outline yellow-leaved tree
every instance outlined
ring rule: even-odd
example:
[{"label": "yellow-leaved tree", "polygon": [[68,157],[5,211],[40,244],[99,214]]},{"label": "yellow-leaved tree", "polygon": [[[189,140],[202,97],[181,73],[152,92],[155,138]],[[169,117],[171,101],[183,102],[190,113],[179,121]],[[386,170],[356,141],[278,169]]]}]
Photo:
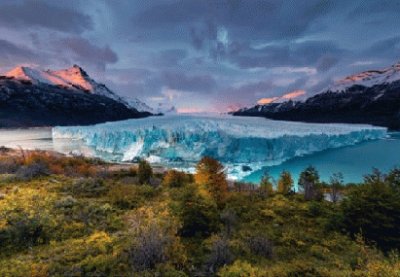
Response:
[{"label": "yellow-leaved tree", "polygon": [[203,157],[199,162],[196,167],[195,181],[201,188],[204,192],[214,199],[219,208],[223,207],[225,203],[227,197],[228,189],[228,185],[225,174],[223,165],[218,161],[210,157]]}]

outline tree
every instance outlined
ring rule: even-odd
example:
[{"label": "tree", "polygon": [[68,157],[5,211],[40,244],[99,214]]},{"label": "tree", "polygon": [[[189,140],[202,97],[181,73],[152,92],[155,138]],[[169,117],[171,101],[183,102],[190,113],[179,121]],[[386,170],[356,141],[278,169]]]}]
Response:
[{"label": "tree", "polygon": [[298,182],[299,186],[304,192],[304,196],[305,200],[313,200],[319,197],[320,196],[317,187],[319,183],[319,175],[317,170],[312,166],[308,166],[300,175],[300,177]]},{"label": "tree", "polygon": [[277,192],[284,195],[288,195],[292,190],[293,186],[293,182],[294,184],[291,174],[287,171],[283,171],[280,176],[277,186]]},{"label": "tree", "polygon": [[203,188],[214,200],[220,208],[224,206],[227,196],[228,188],[228,184],[226,178],[223,165],[216,160],[212,158],[208,157],[203,157],[199,162],[196,167],[195,182]]},{"label": "tree", "polygon": [[329,188],[329,192],[330,198],[333,203],[337,203],[340,197],[340,192],[344,185],[343,178],[343,174],[341,173],[335,173],[330,177]]},{"label": "tree", "polygon": [[188,185],[182,189],[182,190],[177,196],[177,205],[174,209],[180,219],[182,225],[179,230],[179,234],[183,237],[190,237],[197,236],[204,237],[209,235],[217,229],[218,221],[218,210],[215,202],[208,198],[206,198],[199,193],[199,188],[195,185]]},{"label": "tree", "polygon": [[263,198],[270,196],[273,194],[273,187],[272,178],[269,174],[268,172],[265,172],[261,180],[259,189],[260,193]]},{"label": "tree", "polygon": [[364,236],[367,241],[377,243],[378,247],[385,251],[393,249],[400,249],[400,193],[394,189],[392,182],[392,178],[384,177],[379,171],[375,170],[371,175],[366,176],[363,184],[354,188],[343,201],[341,206],[343,215],[343,224],[345,229],[355,237],[359,232]]},{"label": "tree", "polygon": [[395,191],[399,193],[400,193],[400,169],[398,166],[390,171],[386,177],[386,179],[388,183],[392,188]]},{"label": "tree", "polygon": [[145,160],[140,160],[139,162],[137,175],[138,177],[138,182],[141,184],[149,184],[150,182],[151,177],[153,176],[153,172],[151,167],[149,163]]},{"label": "tree", "polygon": [[175,170],[169,170],[165,175],[163,179],[163,183],[162,184],[167,187],[181,187],[186,183],[190,182],[191,180],[189,176],[183,172],[182,172]]}]

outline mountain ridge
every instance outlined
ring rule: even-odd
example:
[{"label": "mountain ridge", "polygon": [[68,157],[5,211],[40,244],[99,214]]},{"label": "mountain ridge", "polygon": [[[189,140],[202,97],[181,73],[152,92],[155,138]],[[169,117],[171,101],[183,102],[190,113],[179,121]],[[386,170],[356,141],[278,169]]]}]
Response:
[{"label": "mountain ridge", "polygon": [[291,100],[281,103],[271,103],[263,105],[256,105],[252,107],[239,110],[232,113],[233,115],[242,116],[259,116],[277,120],[301,121],[308,122],[333,123],[361,123],[387,127],[392,130],[400,130],[400,64],[397,63],[392,66],[381,70],[370,70],[348,76],[325,89],[321,92],[302,101],[295,101]]},{"label": "mountain ridge", "polygon": [[71,67],[66,69],[56,70],[42,70],[34,68],[22,66],[18,66],[6,73],[5,76],[20,80],[29,81],[36,85],[42,83],[61,87],[70,89],[74,91],[81,90],[85,92],[108,97],[124,104],[129,108],[133,108],[141,112],[153,112],[153,109],[143,102],[136,98],[131,99],[117,95],[105,85],[97,82],[91,78],[83,68],[75,64]]},{"label": "mountain ridge", "polygon": [[58,70],[41,70],[29,67],[17,67],[0,77],[0,127],[22,127],[68,125],[85,125],[111,121],[142,117],[152,115],[146,109],[147,105],[137,99],[131,101],[114,93],[105,85],[97,82],[93,79],[77,64],[69,68]]}]

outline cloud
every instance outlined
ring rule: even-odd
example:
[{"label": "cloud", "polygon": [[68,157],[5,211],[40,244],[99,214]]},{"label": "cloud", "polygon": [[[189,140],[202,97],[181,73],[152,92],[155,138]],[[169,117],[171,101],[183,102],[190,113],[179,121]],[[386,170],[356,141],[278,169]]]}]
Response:
[{"label": "cloud", "polygon": [[0,40],[0,66],[8,66],[8,68],[11,64],[13,66],[18,63],[30,63],[35,62],[36,58],[37,60],[37,55],[30,49],[13,43],[7,40],[1,39]]},{"label": "cloud", "polygon": [[301,96],[304,96],[306,93],[306,91],[302,90],[296,90],[285,94],[282,96],[280,97],[283,99],[292,99],[297,98]]},{"label": "cloud", "polygon": [[296,91],[289,92],[281,96],[276,97],[262,98],[257,101],[257,104],[263,105],[268,104],[275,102],[278,102],[285,101],[297,98],[305,95],[306,93],[306,91],[302,90],[294,90]]},{"label": "cloud", "polygon": [[379,1],[360,1],[355,8],[351,10],[348,14],[347,19],[350,20],[354,20],[354,18],[358,18],[367,19],[371,17],[371,15],[381,15],[386,16],[389,14],[393,14],[397,17],[400,12],[400,2],[391,0],[381,0]]},{"label": "cloud", "polygon": [[269,95],[273,96],[277,87],[275,83],[270,80],[262,80],[264,81],[242,83],[234,85],[229,85],[215,92],[214,99],[213,98],[214,105],[214,109],[222,111],[230,110],[234,106],[246,106],[251,105],[255,103],[259,97],[259,95],[263,95],[267,96]]},{"label": "cloud", "polygon": [[15,1],[4,4],[4,2],[0,8],[0,24],[9,28],[35,28],[40,27],[70,33],[74,33],[79,34],[86,30],[91,29],[93,24],[91,18],[87,15],[70,8],[50,4],[44,1]]},{"label": "cloud", "polygon": [[191,91],[209,93],[216,87],[217,83],[213,77],[209,75],[187,75],[183,73],[174,71],[167,71],[162,74],[162,79],[164,84],[171,89],[179,90],[184,91]]},{"label": "cloud", "polygon": [[174,67],[176,67],[181,61],[187,57],[187,51],[184,49],[166,49],[168,50],[163,50],[158,53],[153,59],[153,64],[157,66]]},{"label": "cloud", "polygon": [[170,101],[171,101],[177,98],[181,97],[182,93],[181,91],[176,90],[168,88],[163,88],[162,92],[160,93],[167,99]]},{"label": "cloud", "polygon": [[257,104],[263,105],[272,103],[273,102],[274,102],[280,98],[278,97],[274,97],[270,98],[262,98],[257,101]]},{"label": "cloud", "polygon": [[350,66],[362,66],[375,64],[376,62],[368,60],[364,60],[366,61],[357,61],[350,64]]},{"label": "cloud", "polygon": [[206,112],[206,111],[200,108],[192,107],[180,107],[182,108],[178,108],[177,111],[179,113],[185,114],[186,113],[202,113]]},{"label": "cloud", "polygon": [[241,85],[237,87],[229,88],[227,91],[230,96],[234,95],[245,96],[250,97],[262,93],[264,94],[269,92],[270,94],[276,87],[276,86],[272,81],[268,80],[267,81],[263,81],[247,83]]},{"label": "cloud", "polygon": [[315,66],[320,71],[325,71],[329,69],[338,62],[340,58],[346,54],[346,51],[338,46],[336,42],[321,40],[307,40],[309,41],[294,42],[290,43],[284,42],[277,44],[265,46],[261,48],[256,48],[248,46],[246,50],[240,52],[239,54],[230,56],[229,60],[243,69],[254,68],[285,67],[306,67]]},{"label": "cloud", "polygon": [[91,43],[89,40],[79,37],[68,37],[66,38],[62,38],[54,42],[54,44],[58,50],[63,49],[70,54],[66,56],[69,56],[73,63],[81,63],[81,62],[89,64],[94,65],[100,70],[104,70],[106,65],[116,63],[118,60],[118,56],[109,46],[101,47]]},{"label": "cloud", "polygon": [[400,36],[396,36],[392,37],[379,40],[375,42],[369,47],[365,50],[363,54],[365,55],[369,55],[375,57],[382,57],[389,56],[388,54],[396,55],[398,58],[398,53],[400,49]]},{"label": "cloud", "polygon": [[[394,63],[400,58],[400,38],[398,32],[398,15],[400,11],[400,3],[389,0],[376,1],[370,0],[309,0],[305,1],[291,0],[221,0],[185,1],[177,0],[155,1],[96,1],[0,0],[0,53],[0,67],[5,68],[20,63],[36,64],[44,68],[60,68],[76,63],[86,68],[94,78],[105,83],[116,92],[149,101],[166,101],[170,98],[178,102],[177,107],[227,110],[254,103],[261,98],[274,98],[287,92],[302,89],[310,96],[326,87],[332,80],[355,73],[359,70],[368,70]],[[365,61],[375,61],[374,65]]]}]

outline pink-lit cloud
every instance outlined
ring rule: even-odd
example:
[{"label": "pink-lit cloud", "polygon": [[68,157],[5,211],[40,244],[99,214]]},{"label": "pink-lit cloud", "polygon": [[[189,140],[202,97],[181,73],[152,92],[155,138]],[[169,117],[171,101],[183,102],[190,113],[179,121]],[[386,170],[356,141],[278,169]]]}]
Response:
[{"label": "pink-lit cloud", "polygon": [[193,107],[180,107],[182,108],[178,108],[177,111],[179,113],[185,114],[186,113],[202,113],[206,112],[202,109]]},{"label": "pink-lit cloud", "polygon": [[297,98],[306,94],[306,91],[302,90],[293,90],[295,91],[289,92],[279,97],[275,97],[263,98],[260,99],[256,102],[260,105],[264,105],[269,104],[275,102],[279,102],[288,100],[292,99]]},{"label": "pink-lit cloud", "polygon": [[276,101],[281,98],[279,97],[273,97],[269,98],[262,98],[257,101],[258,104],[263,105],[271,103]]},{"label": "pink-lit cloud", "polygon": [[296,90],[285,94],[282,96],[281,97],[281,98],[286,99],[291,99],[296,98],[302,96],[306,94],[306,91],[302,90]]}]

